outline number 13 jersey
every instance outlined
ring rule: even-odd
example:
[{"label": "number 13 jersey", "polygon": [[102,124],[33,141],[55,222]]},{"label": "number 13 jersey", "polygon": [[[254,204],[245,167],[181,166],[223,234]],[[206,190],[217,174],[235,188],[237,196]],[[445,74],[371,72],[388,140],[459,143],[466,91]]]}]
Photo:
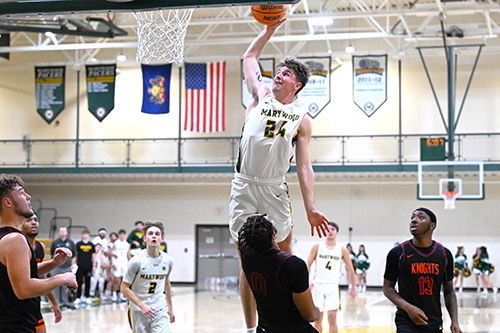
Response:
[{"label": "number 13 jersey", "polygon": [[[451,253],[438,242],[432,241],[431,247],[427,248],[421,248],[414,246],[411,240],[405,242],[400,245],[401,253],[399,264],[400,267],[398,281],[400,295],[408,302],[420,308],[425,313],[428,318],[428,324],[423,326],[434,329],[442,329],[442,316],[440,298],[440,293],[443,283],[453,279],[453,261]],[[412,322],[407,313],[403,309],[398,309],[396,316],[396,323]]]},{"label": "number 13 jersey", "polygon": [[274,98],[272,94],[267,94],[259,103],[255,108],[251,110],[246,119],[241,137],[238,160],[236,166],[236,171],[249,176],[261,178],[279,178],[284,176],[287,172],[294,154],[293,148],[299,127],[306,113],[305,105],[301,102],[297,100],[289,104],[282,104]]}]

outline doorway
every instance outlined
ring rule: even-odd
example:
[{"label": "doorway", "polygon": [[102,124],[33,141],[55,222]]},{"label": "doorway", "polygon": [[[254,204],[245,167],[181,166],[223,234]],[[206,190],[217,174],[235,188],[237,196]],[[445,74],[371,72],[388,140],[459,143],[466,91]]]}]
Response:
[{"label": "doorway", "polygon": [[197,284],[208,289],[215,290],[220,290],[238,286],[239,280],[239,258],[235,244],[230,234],[228,225],[196,225],[196,243],[197,259],[196,270]]}]

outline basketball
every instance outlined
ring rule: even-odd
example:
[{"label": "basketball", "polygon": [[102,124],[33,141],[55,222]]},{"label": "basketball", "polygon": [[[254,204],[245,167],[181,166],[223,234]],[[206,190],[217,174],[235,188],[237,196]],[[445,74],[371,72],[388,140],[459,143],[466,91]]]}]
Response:
[{"label": "basketball", "polygon": [[267,25],[271,25],[276,23],[285,16],[287,9],[286,5],[252,5],[251,8],[251,12],[255,20],[262,24]]}]

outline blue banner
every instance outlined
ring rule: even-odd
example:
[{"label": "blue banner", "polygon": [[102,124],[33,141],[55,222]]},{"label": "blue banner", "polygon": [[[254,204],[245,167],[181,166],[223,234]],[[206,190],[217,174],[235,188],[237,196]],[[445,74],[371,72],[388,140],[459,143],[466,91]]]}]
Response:
[{"label": "blue banner", "polygon": [[169,96],[171,72],[172,64],[160,65],[146,65],[142,64],[143,84],[143,101],[141,110],[143,113],[154,114],[164,114],[169,112]]}]

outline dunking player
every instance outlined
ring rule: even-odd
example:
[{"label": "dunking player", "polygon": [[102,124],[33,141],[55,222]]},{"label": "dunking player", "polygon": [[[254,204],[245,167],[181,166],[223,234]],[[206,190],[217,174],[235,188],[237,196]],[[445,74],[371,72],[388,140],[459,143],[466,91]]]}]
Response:
[{"label": "dunking player", "polygon": [[[39,223],[37,215],[33,214],[32,218],[25,219],[21,227],[21,231],[25,234],[29,241],[33,249],[37,263],[43,262],[45,257],[45,245],[37,240],[35,239],[39,232]],[[51,291],[46,294],[52,305],[55,317],[55,323],[60,322],[62,318],[62,314],[57,301],[52,291]],[[40,312],[39,324],[37,326],[37,333],[41,333],[46,332],[45,324],[42,316]],[[46,276],[40,276],[40,278],[46,278]]]},{"label": "dunking player", "polygon": [[301,333],[318,332],[308,323],[319,319],[319,311],[313,302],[309,286],[307,266],[303,260],[279,249],[276,243],[276,229],[274,223],[267,214],[256,214],[249,217],[240,229],[238,242],[243,270],[256,300],[259,317],[256,332],[261,333],[265,332],[276,333]]},{"label": "dunking player", "polygon": [[[247,87],[250,94],[243,132],[241,138],[238,159],[230,197],[230,229],[233,239],[237,239],[239,229],[250,215],[260,213],[268,213],[276,223],[277,232],[276,240],[280,249],[291,253],[292,221],[287,185],[285,181],[285,175],[289,169],[295,144],[297,173],[307,215],[313,236],[315,229],[320,236],[327,234],[327,218],[316,209],[313,190],[314,182],[314,174],[310,160],[309,145],[312,129],[311,121],[306,115],[306,106],[298,100],[294,101],[295,96],[306,84],[310,75],[310,70],[306,65],[289,56],[278,64],[278,71],[273,81],[272,92],[263,81],[258,62],[264,47],[276,30],[286,19],[282,19],[274,25],[267,26],[251,44],[243,56],[244,71]],[[249,332],[255,331],[256,321],[255,304],[243,271],[240,271],[240,291],[246,323]]]},{"label": "dunking player", "polygon": [[158,221],[149,221],[144,224],[143,233],[146,244],[146,249],[141,251],[130,260],[121,287],[121,291],[126,298],[130,300],[129,309],[133,332],[138,333],[153,332],[151,333],[161,332],[166,333],[170,332],[169,323],[173,323],[175,319],[173,310],[169,277],[173,266],[173,262],[170,256],[164,252],[160,251],[160,245],[164,237],[164,227],[162,223]]},{"label": "dunking player", "polygon": [[68,250],[57,249],[52,260],[41,263],[37,266],[36,259],[31,246],[25,235],[19,230],[25,219],[33,216],[33,211],[30,205],[30,196],[25,192],[22,180],[14,175],[0,175],[0,182],[0,306],[0,333],[35,333],[39,318],[40,310],[40,296],[45,294],[61,285],[66,285],[76,289],[76,277],[70,273],[58,275],[48,279],[39,279],[38,274],[43,275],[57,266],[65,262],[70,254]]},{"label": "dunking player", "polygon": [[313,278],[313,282],[311,284],[314,303],[319,309],[321,313],[319,319],[315,321],[314,326],[319,332],[323,332],[322,325],[323,314],[326,310],[329,324],[329,333],[338,333],[338,328],[336,318],[340,303],[339,287],[341,268],[341,261],[343,260],[346,266],[350,285],[349,292],[350,297],[354,299],[356,295],[355,280],[355,274],[349,252],[347,248],[337,243],[336,238],[340,227],[335,222],[329,222],[328,231],[325,242],[317,243],[312,247],[307,261],[308,267],[310,271],[313,262],[316,262]]},{"label": "dunking player", "polygon": [[[414,210],[411,216],[410,229],[413,238],[393,248],[388,254],[383,287],[384,295],[398,307],[396,314],[397,333],[426,332],[442,333],[442,316],[440,300],[440,292],[443,287],[445,304],[451,319],[451,333],[461,333],[458,321],[457,301],[453,285],[453,257],[450,251],[432,239],[432,235],[437,223],[437,218],[431,210],[422,207]],[[399,294],[395,289],[396,280],[399,287]]]}]

